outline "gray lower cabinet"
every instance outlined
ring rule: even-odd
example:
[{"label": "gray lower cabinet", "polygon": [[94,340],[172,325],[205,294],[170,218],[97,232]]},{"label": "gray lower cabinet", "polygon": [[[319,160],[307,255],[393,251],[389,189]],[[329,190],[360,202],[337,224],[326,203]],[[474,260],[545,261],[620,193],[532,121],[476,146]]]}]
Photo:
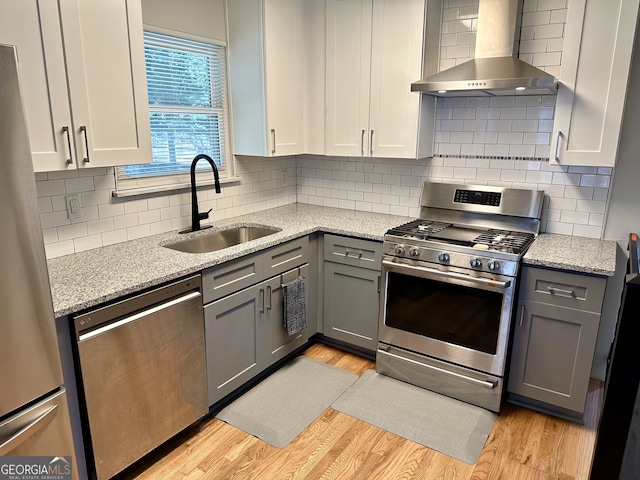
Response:
[{"label": "gray lower cabinet", "polygon": [[284,284],[300,276],[304,277],[308,295],[308,238],[305,237],[226,263],[203,272],[203,295],[206,303],[204,308],[209,406],[212,405],[240,387],[266,368],[306,343],[308,339],[308,330],[289,336],[284,325]]},{"label": "gray lower cabinet", "polygon": [[324,327],[323,332],[325,336],[368,350],[375,351],[377,347],[377,334],[379,307],[382,244],[378,242],[331,235],[324,235]]},{"label": "gray lower cabinet", "polygon": [[306,343],[308,339],[308,328],[294,335],[289,335],[284,324],[284,284],[296,279],[300,274],[305,280],[305,290],[307,298],[307,307],[309,303],[309,265],[305,265],[297,269],[292,270],[265,282],[262,286],[264,290],[265,300],[264,314],[260,318],[260,328],[264,342],[264,356],[266,365],[270,365],[284,357]]},{"label": "gray lower cabinet", "polygon": [[512,354],[508,384],[509,401],[566,417],[579,419],[583,416],[598,331],[606,278],[540,268],[524,267],[519,301],[515,319]]},{"label": "gray lower cabinet", "polygon": [[251,379],[263,369],[262,360],[264,356],[263,349],[263,342],[259,341],[259,307],[261,299],[258,287],[251,287],[218,300],[204,307],[205,319],[207,373],[209,405],[213,404]]}]

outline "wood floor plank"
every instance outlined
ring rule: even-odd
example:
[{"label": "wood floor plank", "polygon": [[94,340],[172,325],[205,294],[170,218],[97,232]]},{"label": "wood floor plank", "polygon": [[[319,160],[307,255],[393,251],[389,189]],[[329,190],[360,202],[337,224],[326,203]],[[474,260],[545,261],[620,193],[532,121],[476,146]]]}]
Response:
[{"label": "wood floor plank", "polygon": [[[328,408],[286,448],[278,449],[215,418],[202,420],[122,474],[118,480],[214,479],[255,480],[398,480],[587,480],[599,414],[602,407],[602,383],[594,380],[590,386],[584,425],[559,419],[510,404],[504,405],[476,464],[470,465]],[[321,344],[314,344],[302,353],[307,356],[360,375],[376,365],[373,361]]]}]

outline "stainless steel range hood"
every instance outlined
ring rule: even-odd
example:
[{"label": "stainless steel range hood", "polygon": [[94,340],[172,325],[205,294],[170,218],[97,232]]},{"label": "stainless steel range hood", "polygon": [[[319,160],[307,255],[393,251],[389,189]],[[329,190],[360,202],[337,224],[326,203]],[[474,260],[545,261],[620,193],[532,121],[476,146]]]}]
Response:
[{"label": "stainless steel range hood", "polygon": [[437,96],[488,96],[557,94],[557,80],[551,75],[515,57],[519,41],[519,29],[516,24],[520,14],[521,0],[479,0],[478,24],[476,38],[475,58],[464,63],[425,78],[411,85],[411,90]]}]

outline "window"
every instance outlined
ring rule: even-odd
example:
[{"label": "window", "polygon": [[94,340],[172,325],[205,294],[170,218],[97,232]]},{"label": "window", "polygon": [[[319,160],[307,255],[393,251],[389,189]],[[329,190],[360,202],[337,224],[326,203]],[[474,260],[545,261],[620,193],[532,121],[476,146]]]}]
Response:
[{"label": "window", "polygon": [[[176,188],[189,183],[189,171],[192,160],[198,153],[205,153],[212,157],[219,170],[221,177],[233,175],[227,157],[226,144],[227,116],[226,112],[225,47],[218,45],[157,33],[145,31],[144,36],[151,132],[153,164],[118,167],[116,173],[117,191],[145,187],[171,186]],[[208,162],[198,162],[198,170],[207,170],[212,179]]]}]

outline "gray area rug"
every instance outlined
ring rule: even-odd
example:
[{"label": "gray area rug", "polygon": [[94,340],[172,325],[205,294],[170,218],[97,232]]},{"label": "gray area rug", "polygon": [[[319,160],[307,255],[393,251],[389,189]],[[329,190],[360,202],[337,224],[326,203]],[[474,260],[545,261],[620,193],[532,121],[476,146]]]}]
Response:
[{"label": "gray area rug", "polygon": [[496,419],[496,414],[475,406],[453,399],[377,373],[373,370],[369,370],[341,396],[331,405],[334,409],[378,427],[470,464],[475,464]]},{"label": "gray area rug", "polygon": [[215,417],[234,426],[279,448],[285,447],[308,426],[346,390],[358,379],[357,375],[333,366],[319,362],[303,356],[299,356],[282,367],[249,391],[220,411]]}]

